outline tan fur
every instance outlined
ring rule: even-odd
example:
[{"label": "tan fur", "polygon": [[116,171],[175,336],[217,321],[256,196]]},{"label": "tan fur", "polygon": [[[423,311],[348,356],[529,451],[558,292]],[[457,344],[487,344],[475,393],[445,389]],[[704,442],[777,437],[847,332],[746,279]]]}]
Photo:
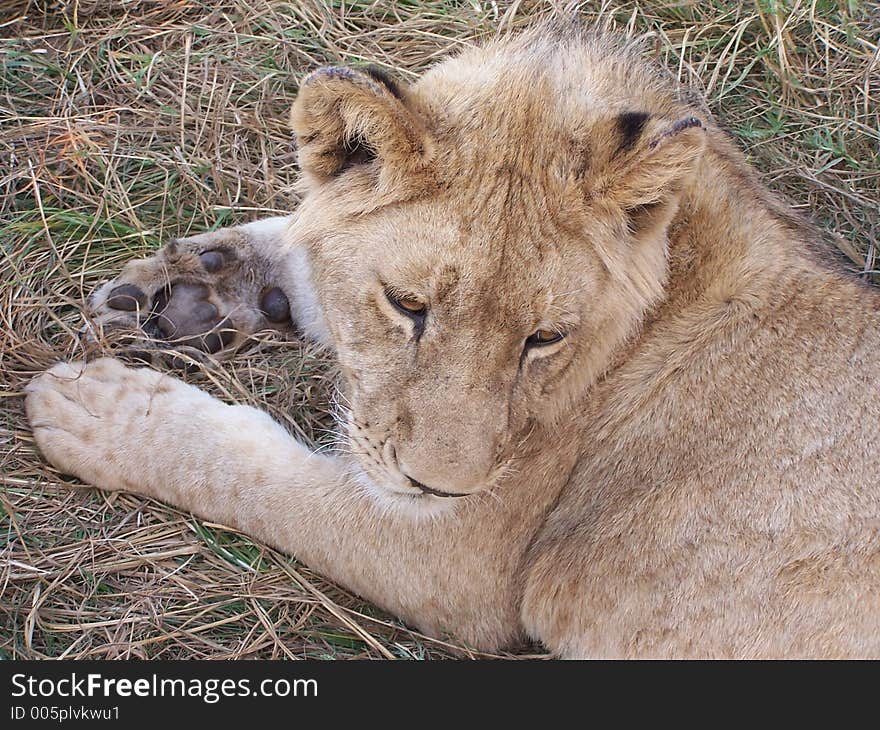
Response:
[{"label": "tan fur", "polygon": [[[546,29],[465,53],[436,67],[409,89],[392,90],[359,71],[318,71],[306,80],[293,112],[307,194],[277,250],[307,250],[309,275],[346,380],[348,446],[337,456],[311,454],[264,414],[247,407],[225,405],[172,378],[110,361],[56,367],[30,385],[27,406],[38,444],[52,464],[97,486],[151,495],[270,542],[423,630],[488,649],[513,646],[529,636],[563,657],[880,657],[880,452],[872,445],[880,420],[880,299],[877,292],[820,260],[818,235],[761,186],[740,153],[708,116],[626,48],[575,31],[556,35]],[[386,298],[386,291],[424,301],[429,309],[422,335]],[[568,333],[558,344],[523,352],[525,340],[539,328]],[[467,496],[424,495],[403,474],[433,489]],[[347,167],[356,146],[365,157]]]}]

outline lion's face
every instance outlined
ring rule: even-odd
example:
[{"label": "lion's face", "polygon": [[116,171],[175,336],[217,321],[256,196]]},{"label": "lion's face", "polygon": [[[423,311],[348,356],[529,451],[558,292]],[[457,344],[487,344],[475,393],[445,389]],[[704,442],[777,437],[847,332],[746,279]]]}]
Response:
[{"label": "lion's face", "polygon": [[[539,104],[500,118],[490,96],[485,102],[485,120],[472,122],[480,109],[469,108],[463,124],[455,124],[456,109],[444,108],[442,122],[422,98],[437,99],[436,90],[418,88],[421,96],[410,96],[372,76],[344,69],[318,71],[304,83],[293,113],[308,188],[293,233],[309,245],[315,283],[347,383],[345,402],[350,448],[370,483],[387,495],[445,501],[497,487],[532,447],[532,433],[565,440],[573,410],[608,364],[612,352],[637,326],[646,308],[660,297],[665,269],[665,231],[675,207],[674,194],[628,205],[625,196],[596,195],[595,188],[614,182],[606,170],[591,170],[582,152],[604,136],[629,133],[619,118],[602,119],[576,134]],[[451,96],[441,76],[440,90]]]},{"label": "lion's face", "polygon": [[373,213],[322,238],[314,253],[315,272],[326,316],[348,384],[351,446],[371,480],[402,494],[426,492],[462,495],[490,487],[514,466],[518,448],[534,423],[558,412],[585,368],[601,315],[586,304],[590,298],[601,297],[608,284],[596,257],[562,232],[540,224],[536,230],[519,217],[510,228],[497,222],[483,224],[460,212],[467,201],[441,198],[407,203]]}]

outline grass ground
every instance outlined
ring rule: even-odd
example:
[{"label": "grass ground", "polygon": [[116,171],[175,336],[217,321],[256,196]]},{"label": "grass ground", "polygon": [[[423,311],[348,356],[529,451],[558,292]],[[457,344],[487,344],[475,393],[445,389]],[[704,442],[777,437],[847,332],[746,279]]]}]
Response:
[{"label": "grass ground", "polygon": [[[549,3],[417,0],[388,3],[340,0],[187,2],[180,0],[59,1],[0,2],[0,558],[0,655],[17,658],[457,657],[473,655],[468,649],[423,638],[288,559],[241,536],[137,496],[97,494],[52,471],[37,455],[22,413],[21,388],[28,378],[61,356],[76,357],[83,299],[99,280],[112,276],[127,259],[155,250],[163,239],[286,211],[297,203],[290,189],[297,167],[285,116],[303,73],[323,63],[376,61],[406,80],[453,50],[550,11]],[[741,141],[769,184],[833,233],[829,239],[868,277],[880,270],[880,4],[824,0],[762,0],[758,2],[607,1],[582,5],[582,16],[647,38],[646,50],[705,93],[713,110]],[[231,400],[263,406],[304,438],[317,441],[327,426],[329,364],[298,342],[281,343],[268,336],[218,369],[193,373],[190,379]]]}]

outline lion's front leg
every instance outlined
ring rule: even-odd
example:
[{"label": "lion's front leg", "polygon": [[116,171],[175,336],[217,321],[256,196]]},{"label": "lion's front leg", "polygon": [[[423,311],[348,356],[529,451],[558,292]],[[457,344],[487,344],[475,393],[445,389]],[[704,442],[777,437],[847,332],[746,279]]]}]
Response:
[{"label": "lion's front leg", "polygon": [[[365,530],[371,529],[369,513],[350,499],[350,478],[346,466],[336,459],[313,453],[264,412],[248,406],[228,405],[190,384],[152,369],[128,367],[116,359],[104,358],[87,363],[59,363],[33,379],[26,388],[26,411],[37,445],[45,458],[61,472],[108,491],[125,491],[155,498],[209,520],[227,525],[299,558],[356,591],[360,589],[357,557],[361,554]],[[381,603],[388,586],[381,593],[366,595]],[[347,519],[343,513],[349,506],[355,516]]]},{"label": "lion's front leg", "polygon": [[33,380],[27,388],[26,410],[40,450],[56,468],[104,489],[129,491],[157,498],[207,519],[229,525],[294,556],[353,591],[430,633],[453,633],[473,646],[496,649],[519,637],[517,571],[530,534],[520,526],[538,515],[498,509],[491,500],[477,500],[461,510],[422,521],[379,505],[360,486],[343,459],[310,452],[265,413],[247,406],[228,405],[177,379],[146,368],[130,368],[111,358],[84,364],[59,364]]}]

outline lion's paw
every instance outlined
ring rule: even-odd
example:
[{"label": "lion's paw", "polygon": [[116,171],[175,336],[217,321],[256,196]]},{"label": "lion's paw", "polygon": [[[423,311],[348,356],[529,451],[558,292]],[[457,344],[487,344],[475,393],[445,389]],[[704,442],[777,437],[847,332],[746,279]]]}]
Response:
[{"label": "lion's paw", "polygon": [[[123,350],[149,362],[160,351],[172,351],[200,361],[207,354],[217,355],[231,352],[256,330],[270,328],[285,330],[291,327],[289,298],[280,287],[271,285],[271,265],[253,250],[245,236],[237,229],[226,229],[170,242],[154,256],[128,262],[117,278],[104,284],[89,297],[90,323],[85,330],[88,337],[123,346]],[[172,364],[182,365],[186,358],[172,357]]]},{"label": "lion's paw", "polygon": [[144,465],[138,463],[150,439],[150,431],[160,425],[169,400],[184,397],[190,386],[148,368],[128,368],[115,359],[103,358],[89,363],[59,363],[33,379],[26,387],[26,411],[38,447],[47,460],[62,473],[73,475],[88,483],[107,489],[143,490],[134,473]]}]

